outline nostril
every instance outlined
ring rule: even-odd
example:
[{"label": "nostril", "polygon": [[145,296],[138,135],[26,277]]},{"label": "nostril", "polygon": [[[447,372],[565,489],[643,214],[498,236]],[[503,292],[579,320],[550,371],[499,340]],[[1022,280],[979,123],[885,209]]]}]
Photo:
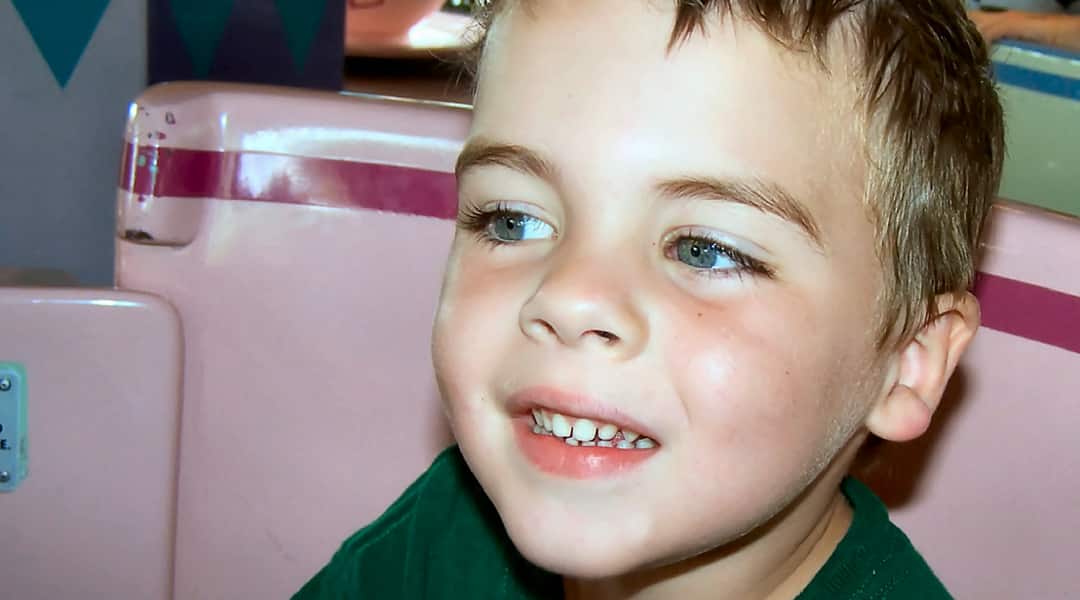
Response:
[{"label": "nostril", "polygon": [[558,332],[552,324],[542,319],[538,319],[532,322],[532,328],[537,335],[541,335],[557,338],[559,337]]},{"label": "nostril", "polygon": [[586,332],[586,334],[592,334],[603,339],[606,343],[611,344],[616,342],[619,338],[617,335],[607,331],[601,330],[591,330]]}]

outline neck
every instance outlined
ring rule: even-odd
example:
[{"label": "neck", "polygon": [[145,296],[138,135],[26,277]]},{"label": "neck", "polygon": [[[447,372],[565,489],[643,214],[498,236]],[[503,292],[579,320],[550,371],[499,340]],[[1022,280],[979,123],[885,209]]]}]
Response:
[{"label": "neck", "polygon": [[639,600],[661,600],[671,598],[706,597],[722,600],[788,600],[796,598],[825,564],[849,528],[852,518],[852,509],[838,489],[860,443],[853,441],[814,482],[783,511],[767,523],[733,544],[719,547],[687,560],[642,572],[636,572],[601,580],[565,580],[566,598],[597,600],[624,598]]}]

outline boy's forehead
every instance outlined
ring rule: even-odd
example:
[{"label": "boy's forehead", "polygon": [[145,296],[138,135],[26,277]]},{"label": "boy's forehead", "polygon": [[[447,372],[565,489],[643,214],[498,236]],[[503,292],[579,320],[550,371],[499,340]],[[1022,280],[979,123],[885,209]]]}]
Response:
[{"label": "boy's forehead", "polygon": [[[629,51],[635,49],[653,57],[672,54],[687,46],[697,45],[718,33],[768,42],[777,59],[800,72],[812,71],[812,80],[854,88],[853,63],[857,62],[851,36],[845,34],[846,19],[838,20],[831,31],[824,55],[808,48],[792,49],[767,36],[760,27],[741,17],[738,13],[716,8],[706,10],[700,29],[692,26],[690,35],[672,39],[681,2],[675,0],[534,0],[500,0],[498,13],[486,34],[486,47],[504,45],[510,38],[518,48],[548,48],[556,44],[572,52],[590,47],[607,51],[578,56],[592,60],[617,59],[632,60],[637,54]],[[575,43],[568,46],[564,41],[571,37]]]},{"label": "boy's forehead", "polygon": [[[583,3],[554,0],[511,6],[494,22],[481,66],[473,134],[542,151],[573,168],[600,170],[598,156],[614,168],[679,171],[680,175],[734,175],[776,183],[811,204],[809,196],[861,198],[865,171],[850,98],[811,57],[794,55],[751,25],[732,19],[711,21],[706,30],[669,49],[675,14],[674,3],[643,0],[603,0]],[[826,207],[810,206],[816,214]]]}]

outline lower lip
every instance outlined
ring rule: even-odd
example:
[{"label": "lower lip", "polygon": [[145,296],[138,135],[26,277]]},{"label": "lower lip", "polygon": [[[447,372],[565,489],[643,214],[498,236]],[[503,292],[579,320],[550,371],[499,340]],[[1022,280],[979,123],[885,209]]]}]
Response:
[{"label": "lower lip", "polygon": [[573,479],[589,479],[613,476],[634,469],[656,454],[657,449],[623,449],[596,447],[573,446],[566,444],[563,438],[533,433],[533,421],[531,417],[514,419],[513,424],[518,445],[527,459],[542,472]]}]

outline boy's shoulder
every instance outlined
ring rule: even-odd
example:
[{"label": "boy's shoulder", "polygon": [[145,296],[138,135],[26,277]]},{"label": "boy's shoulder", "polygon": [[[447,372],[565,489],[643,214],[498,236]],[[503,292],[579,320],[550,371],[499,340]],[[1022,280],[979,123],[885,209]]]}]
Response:
[{"label": "boy's shoulder", "polygon": [[295,595],[294,599],[378,597],[423,598],[501,597],[512,598],[550,598],[551,587],[560,581],[528,564],[513,547],[493,506],[482,490],[456,446],[452,446],[440,454],[431,465],[379,518],[347,539],[326,566]]},{"label": "boy's shoulder", "polygon": [[800,600],[843,598],[856,600],[917,598],[931,600],[948,599],[952,597],[908,538],[890,519],[885,505],[867,486],[850,476],[842,484],[841,490],[854,510],[854,517],[849,529],[832,555],[801,596]]}]

